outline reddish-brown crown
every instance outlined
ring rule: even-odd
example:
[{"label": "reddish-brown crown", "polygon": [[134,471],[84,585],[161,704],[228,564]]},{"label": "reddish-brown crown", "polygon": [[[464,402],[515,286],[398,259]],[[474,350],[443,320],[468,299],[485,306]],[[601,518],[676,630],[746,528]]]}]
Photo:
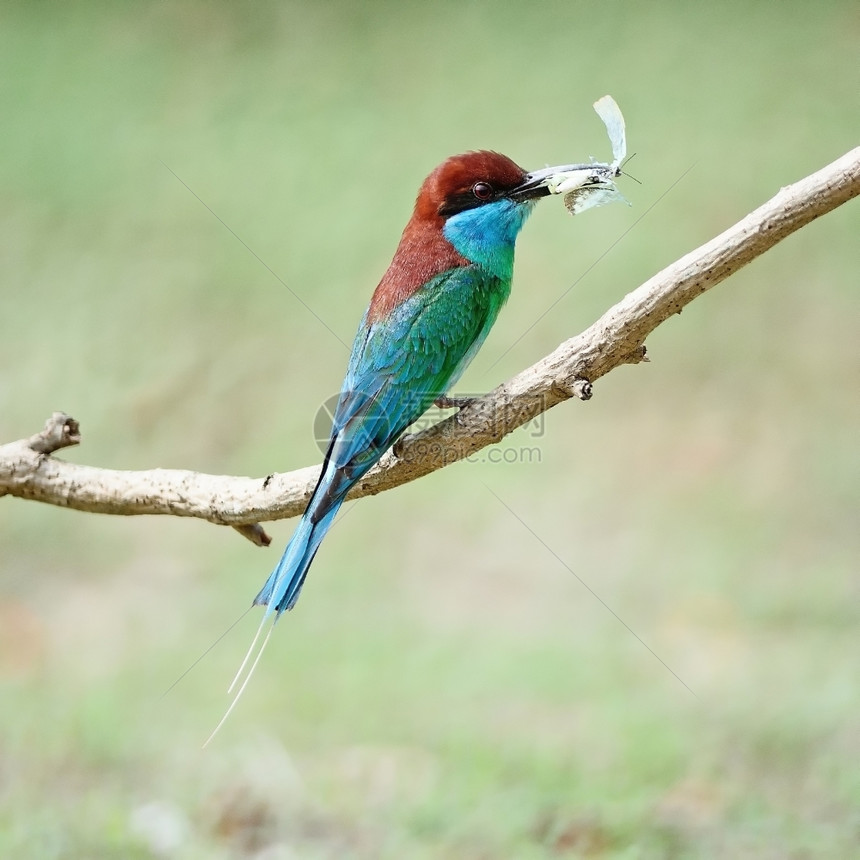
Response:
[{"label": "reddish-brown crown", "polygon": [[420,188],[415,207],[415,216],[422,219],[441,220],[439,209],[446,200],[461,194],[469,193],[476,183],[485,182],[497,191],[509,190],[522,183],[527,173],[507,156],[491,151],[473,151],[448,158],[429,175]]},{"label": "reddish-brown crown", "polygon": [[420,188],[412,216],[405,228],[393,260],[373,295],[368,313],[368,322],[371,323],[384,317],[435,276],[455,267],[469,265],[470,261],[458,253],[443,235],[444,216],[439,212],[444,204],[462,195],[469,195],[477,182],[487,183],[496,192],[512,189],[523,182],[527,173],[508,157],[492,151],[475,151],[450,157],[430,173]]}]

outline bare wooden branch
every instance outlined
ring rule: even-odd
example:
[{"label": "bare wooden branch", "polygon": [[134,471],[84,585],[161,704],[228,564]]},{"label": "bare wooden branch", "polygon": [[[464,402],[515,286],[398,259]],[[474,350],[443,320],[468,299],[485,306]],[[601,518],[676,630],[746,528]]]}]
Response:
[{"label": "bare wooden branch", "polygon": [[50,454],[62,448],[79,444],[81,438],[78,424],[74,419],[62,412],[55,412],[46,422],[43,430],[31,437],[27,442],[27,446],[36,453]]},{"label": "bare wooden branch", "polygon": [[[734,226],[658,273],[619,302],[583,333],[562,343],[556,350],[486,395],[464,403],[459,412],[428,429],[400,441],[352,491],[350,498],[372,495],[416,479],[500,441],[506,435],[544,411],[572,397],[590,398],[592,382],[620,365],[646,360],[644,341],[655,328],[693,300],[803,226],[860,194],[860,150],[859,146],[821,170],[785,188]],[[258,523],[302,514],[320,471],[318,466],[260,478],[220,476],[177,470],[118,471],[68,463],[51,456],[54,450],[80,442],[76,421],[56,412],[41,434],[0,447],[0,496],[11,495],[84,511],[122,515],[168,514],[201,518],[217,524],[231,525],[259,546],[270,541]]]}]

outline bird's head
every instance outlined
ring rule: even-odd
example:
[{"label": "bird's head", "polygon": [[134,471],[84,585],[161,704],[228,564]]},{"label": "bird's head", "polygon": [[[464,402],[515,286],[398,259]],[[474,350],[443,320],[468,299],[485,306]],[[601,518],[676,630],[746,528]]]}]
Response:
[{"label": "bird's head", "polygon": [[434,225],[463,257],[487,267],[501,277],[509,278],[512,266],[514,244],[519,232],[537,200],[551,193],[546,183],[560,168],[549,168],[529,174],[508,157],[492,151],[474,151],[448,158],[429,175],[419,190],[413,219]]},{"label": "bird's head", "polygon": [[528,173],[508,157],[492,151],[475,151],[448,158],[429,175],[420,188],[412,217],[406,227],[393,260],[374,293],[367,317],[370,322],[383,318],[434,277],[454,267],[477,263],[503,281],[511,281],[515,240],[537,199],[550,194],[549,184],[561,168],[550,168]]}]

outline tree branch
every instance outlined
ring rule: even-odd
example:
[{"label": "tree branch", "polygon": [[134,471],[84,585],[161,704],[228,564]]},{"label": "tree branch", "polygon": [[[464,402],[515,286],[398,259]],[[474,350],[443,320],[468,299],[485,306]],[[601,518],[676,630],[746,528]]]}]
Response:
[{"label": "tree branch", "polygon": [[[489,446],[544,411],[572,397],[589,399],[592,382],[620,365],[646,360],[644,341],[655,328],[696,298],[803,226],[860,194],[860,150],[859,146],[824,168],[784,189],[738,223],[649,279],[609,310],[589,328],[491,392],[464,404],[458,413],[421,432],[401,440],[355,487],[348,498],[372,495],[416,479]],[[212,475],[179,470],[118,471],[68,463],[51,456],[57,449],[80,442],[77,422],[62,413],[55,413],[39,435],[0,446],[0,496],[9,495],[84,511],[122,515],[168,514],[201,518],[217,524],[229,525],[260,546],[270,542],[259,523],[302,514],[319,474],[319,467],[310,467],[261,479]]]}]

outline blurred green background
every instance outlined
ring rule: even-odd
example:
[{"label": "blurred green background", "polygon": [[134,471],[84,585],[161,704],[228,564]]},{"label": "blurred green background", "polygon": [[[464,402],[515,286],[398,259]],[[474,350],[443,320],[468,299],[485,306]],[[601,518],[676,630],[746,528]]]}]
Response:
[{"label": "blurred green background", "polygon": [[[224,692],[258,622],[250,614],[163,698],[162,693],[247,607],[291,533],[293,522],[272,524],[273,547],[261,551],[229,530],[190,520],[93,516],[4,499],[0,529],[0,855],[19,858],[262,858],[853,857],[860,841],[858,362],[858,203],[814,223],[662,326],[648,342],[652,364],[620,369],[598,383],[592,402],[565,404],[505,441],[503,461],[465,463],[349,508],[320,553],[298,609],[283,621],[242,703],[211,747],[199,749],[228,704]],[[858,144],[858,9],[854,2],[600,3],[201,3],[5,3],[0,10],[0,290],[0,442],[31,435],[56,408],[80,420],[84,444],[61,456],[92,465],[259,475],[318,463],[312,416],[339,384],[356,324],[394,249],[422,177],[448,154],[495,147],[528,168],[609,155],[608,139],[590,103],[610,92],[625,112],[637,184],[622,183],[634,207],[612,206],[571,220],[557,200],[541,204],[520,240],[512,300],[458,390],[484,392],[578,332],[643,279],[724,229],[783,187]]]}]

